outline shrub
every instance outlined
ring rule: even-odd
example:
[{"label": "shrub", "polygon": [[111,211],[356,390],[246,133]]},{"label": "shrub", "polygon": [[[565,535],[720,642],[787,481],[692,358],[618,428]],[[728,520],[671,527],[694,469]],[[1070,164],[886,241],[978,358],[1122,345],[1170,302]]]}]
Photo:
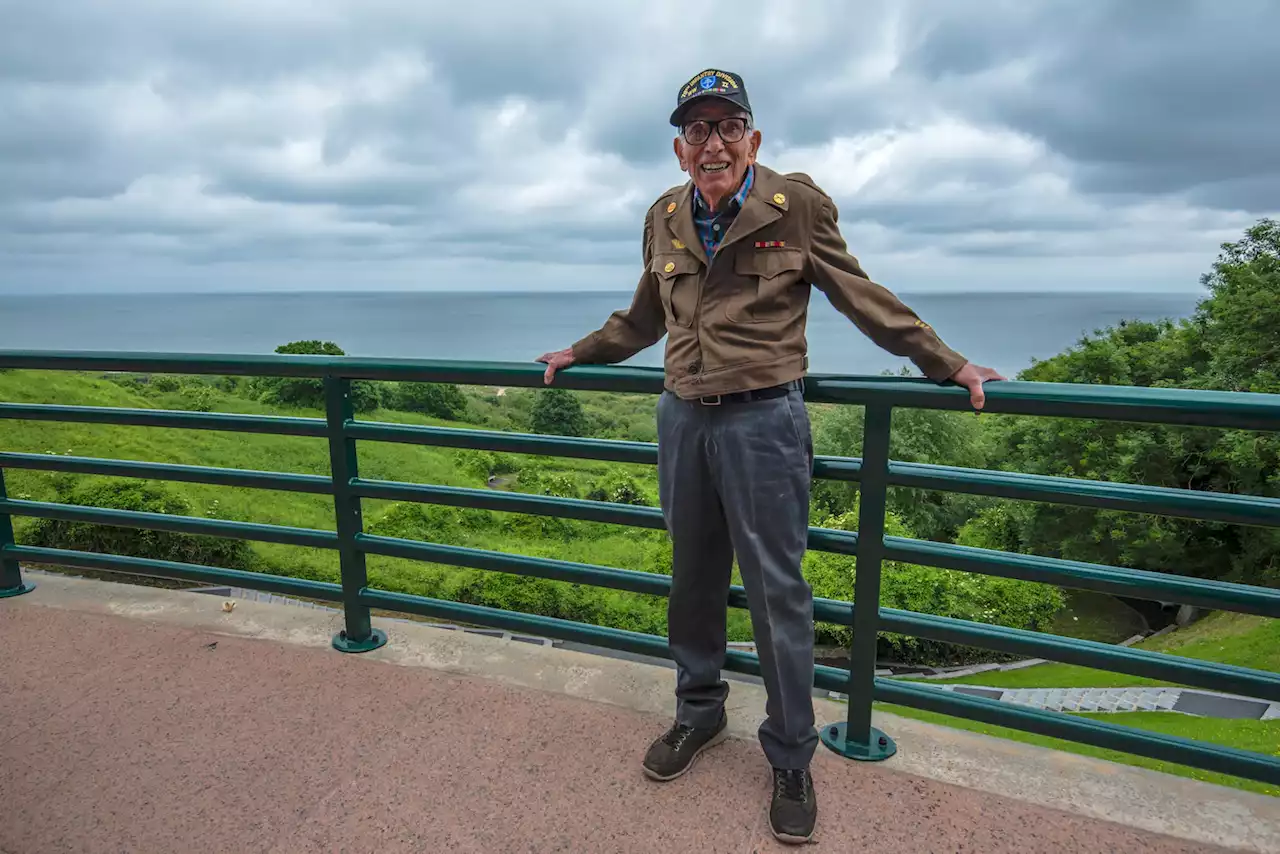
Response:
[{"label": "shrub", "polygon": [[591,500],[642,506],[649,506],[651,502],[634,480],[627,475],[615,472],[595,482],[587,493],[586,497]]},{"label": "shrub", "polygon": [[530,427],[535,433],[571,436],[584,436],[588,431],[587,418],[577,397],[570,390],[553,388],[537,392],[530,414]]},{"label": "shrub", "polygon": [[[1030,630],[1042,629],[1066,603],[1060,589],[1046,585],[889,561],[882,562],[880,606]],[[821,552],[807,552],[802,569],[816,596],[850,602],[853,598],[856,573],[855,557]],[[903,662],[956,663],[993,657],[989,653],[886,632],[882,636],[882,654]],[[819,642],[848,646],[853,634],[848,626],[816,624]],[[822,526],[839,530],[856,530],[856,511],[825,519]],[[911,536],[901,519],[890,513],[885,517],[886,536]]]},{"label": "shrub", "polygon": [[403,382],[398,384],[392,403],[393,408],[403,411],[415,412],[447,420],[457,421],[466,419],[468,411],[468,401],[464,394],[456,385],[431,383]]},{"label": "shrub", "polygon": [[[249,569],[252,563],[252,550],[246,541],[199,535],[192,535],[47,519],[41,519],[29,529],[29,540],[36,546],[120,555],[199,564],[228,568]],[[184,498],[160,484],[134,480],[113,480],[81,484],[59,494],[58,501],[73,505],[187,516],[192,515],[191,505]]]},{"label": "shrub", "polygon": [[[323,379],[316,378],[293,377],[257,377],[244,384],[250,395],[263,403],[313,409],[324,409],[326,405]],[[355,412],[368,412],[384,406],[384,388],[378,383],[357,380],[352,383],[352,404]],[[340,356],[345,352],[332,342],[310,340],[293,342],[277,347],[275,352],[281,354]]]}]

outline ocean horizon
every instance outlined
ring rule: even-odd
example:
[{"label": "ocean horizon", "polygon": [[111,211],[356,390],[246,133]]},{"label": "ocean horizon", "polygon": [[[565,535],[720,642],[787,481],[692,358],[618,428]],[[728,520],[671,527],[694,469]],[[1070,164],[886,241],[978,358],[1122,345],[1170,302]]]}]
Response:
[{"label": "ocean horizon", "polygon": [[[542,353],[564,347],[601,325],[610,313],[629,304],[632,291],[323,291],[176,292],[20,294],[0,295],[0,349],[261,354],[291,340],[316,339],[334,341],[352,356],[509,361],[532,361]],[[1190,315],[1204,292],[991,292],[902,292],[897,293],[954,349],[1009,376],[1076,343],[1083,336],[1125,320],[1179,319]],[[880,349],[815,290],[811,299],[807,332],[812,372],[872,375],[912,364]],[[624,364],[661,366],[662,341]]]}]

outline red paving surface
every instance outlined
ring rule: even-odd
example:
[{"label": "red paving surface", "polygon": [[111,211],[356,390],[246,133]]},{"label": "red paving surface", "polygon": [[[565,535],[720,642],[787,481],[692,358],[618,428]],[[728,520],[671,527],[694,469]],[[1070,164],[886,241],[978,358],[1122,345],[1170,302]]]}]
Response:
[{"label": "red paving surface", "polygon": [[[668,723],[661,717],[578,699],[338,653],[31,605],[6,603],[0,611],[0,850],[12,854],[67,852],[521,852],[751,852],[796,850],[769,837],[765,814],[769,770],[755,741],[731,740],[703,756],[688,776],[664,785],[647,781],[638,767],[644,748]],[[1185,852],[1218,850],[896,772],[887,766],[846,763],[820,749],[814,768],[819,804],[817,845],[831,852]]]}]

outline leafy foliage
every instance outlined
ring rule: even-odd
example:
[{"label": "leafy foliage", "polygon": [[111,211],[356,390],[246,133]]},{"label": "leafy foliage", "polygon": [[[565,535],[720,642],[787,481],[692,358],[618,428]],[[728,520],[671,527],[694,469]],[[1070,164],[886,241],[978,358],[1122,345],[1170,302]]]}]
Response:
[{"label": "leafy foliage", "polygon": [[[978,468],[986,467],[987,449],[980,423],[973,415],[917,409],[899,409],[893,414],[890,456],[898,461]],[[963,495],[910,489],[889,489],[887,505],[919,538],[949,542],[959,528],[981,505],[981,499]],[[861,456],[865,415],[863,407],[835,406],[820,411],[813,419],[814,448],[817,454],[850,457]],[[812,488],[812,513],[814,520],[842,514],[852,509],[857,491],[856,484],[816,479]]]},{"label": "leafy foliage", "polygon": [[[324,383],[322,379],[302,377],[259,377],[251,380],[246,384],[251,395],[263,403],[304,408],[325,409]],[[351,395],[353,408],[357,412],[368,412],[384,406],[384,390],[382,385],[369,381],[358,380],[351,383]],[[338,345],[327,341],[308,340],[291,342],[277,347],[275,352],[280,354],[342,356],[344,352]]]},{"label": "leafy foliage", "polygon": [[415,412],[447,420],[455,421],[464,420],[468,412],[468,402],[466,397],[456,385],[448,384],[402,382],[397,384],[391,405],[400,411]]},{"label": "leafy foliage", "polygon": [[[880,606],[1032,630],[1044,629],[1065,603],[1060,589],[1040,584],[889,561],[882,562]],[[803,570],[817,597],[854,601],[857,559],[852,556],[810,551],[804,557]],[[882,655],[903,662],[955,663],[992,658],[991,654],[892,633],[882,634]],[[852,638],[851,627],[817,624],[816,631],[820,642],[847,646]],[[858,502],[850,511],[821,520],[822,527],[851,531],[857,528]],[[911,537],[911,533],[900,517],[890,511],[885,518],[885,536]]]},{"label": "leafy foliage", "polygon": [[[1127,322],[1082,339],[1076,346],[1021,373],[1020,380],[1213,389],[1275,393],[1280,386],[1280,225],[1264,219],[1239,241],[1225,244],[1212,272],[1201,279],[1211,290],[1189,321]],[[1228,493],[1280,496],[1280,442],[1273,434],[1082,420],[1019,417],[994,419],[989,427],[999,451],[993,459],[1008,470]],[[959,538],[966,544],[1264,585],[1280,584],[1280,532],[1269,529],[1088,509],[1024,503],[989,508],[963,527]]]},{"label": "leafy foliage", "polygon": [[582,436],[587,434],[589,426],[581,403],[573,392],[566,389],[552,388],[537,392],[530,414],[530,426],[535,433],[570,436]]},{"label": "leafy foliage", "polygon": [[[208,565],[227,568],[249,569],[253,561],[252,551],[247,541],[47,519],[40,519],[31,526],[26,538],[35,546],[93,552]],[[58,502],[72,505],[186,516],[192,515],[191,503],[162,484],[133,480],[111,480],[103,482],[88,482],[70,488],[58,495]]]}]

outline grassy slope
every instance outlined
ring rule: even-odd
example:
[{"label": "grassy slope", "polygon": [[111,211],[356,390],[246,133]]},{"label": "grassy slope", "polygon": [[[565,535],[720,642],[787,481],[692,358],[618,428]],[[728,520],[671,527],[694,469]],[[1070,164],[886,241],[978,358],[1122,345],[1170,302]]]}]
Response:
[{"label": "grassy slope", "polygon": [[[328,448],[322,439],[64,423],[0,421],[0,446],[9,451],[61,454],[318,474],[328,474]],[[581,524],[578,537],[554,540],[536,536],[521,536],[520,529],[500,534],[490,531],[469,537],[464,530],[440,542],[648,571],[653,569],[655,549],[663,548],[661,533],[615,526]],[[334,530],[332,501],[324,496],[191,484],[170,484],[171,488],[192,502],[194,515]],[[186,401],[180,392],[144,395],[103,378],[54,372],[0,372],[0,401],[182,409]],[[365,477],[423,483],[478,487],[484,484],[458,465],[458,453],[450,449],[362,441],[359,446],[361,472]],[[371,583],[398,591],[446,596],[474,580],[480,572],[375,556],[369,560]],[[336,552],[256,542],[253,547],[263,571],[335,581],[339,578]],[[548,473],[569,476],[582,487],[612,471],[627,471],[650,497],[656,494],[656,473],[652,467],[619,465],[582,460],[543,458]],[[5,474],[10,496],[54,501],[56,480],[75,476],[12,469]],[[318,411],[280,409],[219,392],[214,403],[215,411],[320,416]],[[400,412],[374,412],[361,418],[409,423],[471,426]],[[650,611],[660,600],[616,591],[598,591],[625,613],[646,599]],[[735,635],[750,638],[746,613],[730,612]],[[389,503],[370,500],[366,506],[366,523],[374,525]],[[32,520],[15,519],[19,542]],[[495,514],[501,519],[514,520],[514,514]],[[571,585],[552,584],[567,591]]]},{"label": "grassy slope", "polygon": [[[1280,620],[1219,612],[1183,629],[1137,644],[1138,648],[1280,673]],[[1078,715],[1149,731],[1168,734],[1280,757],[1280,721],[1223,720],[1168,713],[1107,713]],[[1169,763],[925,711],[878,703],[883,710],[925,721],[1128,764],[1280,797],[1280,787]],[[1117,687],[1168,684],[1142,678],[1062,664],[1046,664],[1014,671],[985,673],[953,680],[920,680],[935,684],[962,683],[1011,688],[1036,687]]]},{"label": "grassy slope", "polygon": [[[877,709],[906,717],[1003,738],[1150,769],[1212,783],[1280,797],[1280,787],[1240,778],[1038,735],[1007,728],[895,705],[876,703]],[[1248,750],[1273,756],[1280,756],[1280,721],[1217,720],[1170,713],[1113,713],[1091,714],[1080,713],[1076,716]]]},{"label": "grassy slope", "polygon": [[[1178,631],[1135,644],[1134,648],[1168,653],[1203,660],[1280,673],[1280,620],[1223,612],[1219,612]],[[1046,687],[1118,687],[1166,685],[1172,683],[1064,664],[1046,664],[1013,671],[984,673],[948,680],[921,680],[936,684],[958,683],[1007,688]]]}]

